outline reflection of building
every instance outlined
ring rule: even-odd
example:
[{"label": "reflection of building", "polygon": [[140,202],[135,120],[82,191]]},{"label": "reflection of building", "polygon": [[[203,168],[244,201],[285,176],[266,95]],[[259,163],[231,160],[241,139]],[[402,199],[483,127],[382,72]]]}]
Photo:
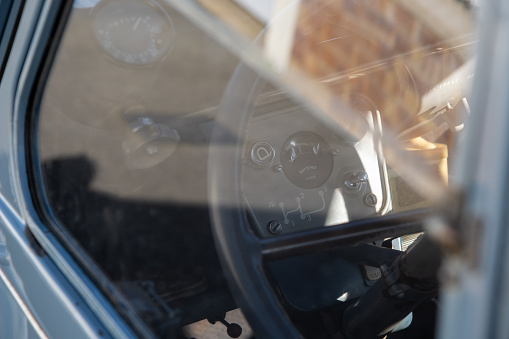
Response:
[{"label": "reflection of building", "polygon": [[[328,123],[334,123],[349,132],[364,131],[356,116],[344,112],[344,106],[335,103],[347,102],[357,112],[380,111],[384,129],[400,139],[405,149],[415,151],[447,180],[447,157],[453,153],[453,133],[447,131],[456,127],[455,110],[445,112],[447,107],[453,107],[461,100],[466,84],[456,82],[456,75],[468,76],[467,62],[474,24],[473,11],[456,0],[299,0],[278,0],[266,1],[273,15],[272,20],[262,19],[237,0],[220,0],[214,1],[198,0],[204,9],[217,16],[242,36],[253,40],[263,31],[257,42],[266,59],[262,60],[294,88],[294,94],[302,95],[330,116],[337,114]],[[306,82],[309,78],[319,80],[319,85],[315,82]],[[459,95],[450,91],[460,89]],[[334,100],[335,96],[343,100]]]},{"label": "reflection of building", "polygon": [[[403,146],[428,164],[432,174],[437,174],[447,182],[447,158],[453,146],[452,133],[444,133],[455,126],[454,111],[445,113],[448,101],[452,107],[460,101],[469,81],[467,61],[474,25],[473,12],[457,1],[420,0],[416,1],[394,0],[317,0],[301,0],[289,68],[304,73],[322,81],[333,95],[339,96],[357,110],[363,111],[376,109],[380,110],[384,129],[400,135]],[[401,178],[390,171],[394,211],[412,209],[426,204]],[[449,90],[441,88],[441,84],[449,86]]]},{"label": "reflection of building", "polygon": [[[264,53],[272,66],[279,72],[289,68],[324,81],[335,95],[339,95],[353,106],[360,105],[350,94],[359,92],[374,103],[381,111],[385,124],[389,123],[392,130],[399,133],[420,122],[416,114],[427,109],[421,106],[421,98],[435,85],[439,84],[466,61],[474,27],[473,11],[458,0],[377,0],[373,1],[359,0],[264,0],[256,3],[256,9],[245,5],[243,0],[219,0],[213,2],[198,0],[206,9],[224,19],[226,23],[247,38],[254,39],[267,23],[268,27],[262,41]],[[224,12],[235,14],[225,17]]]},{"label": "reflection of building", "polygon": [[[348,0],[331,1],[327,0],[316,1],[302,0],[292,53],[291,67],[305,72],[315,77],[325,79],[333,87],[333,91],[348,98],[351,92],[360,92],[374,102],[382,112],[384,120],[390,123],[393,129],[401,131],[416,123],[414,118],[420,109],[420,100],[425,91],[439,83],[465,62],[465,51],[455,47],[464,45],[469,41],[464,37],[472,31],[472,13],[455,0],[443,1],[396,1],[380,0],[376,1]],[[435,12],[433,8],[441,8]]]}]

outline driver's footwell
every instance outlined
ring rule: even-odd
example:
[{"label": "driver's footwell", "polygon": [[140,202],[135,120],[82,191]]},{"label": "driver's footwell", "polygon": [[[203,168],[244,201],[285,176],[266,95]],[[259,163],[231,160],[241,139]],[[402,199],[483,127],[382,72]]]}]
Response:
[{"label": "driver's footwell", "polygon": [[[218,339],[231,338],[227,333],[227,327],[218,322],[212,324],[206,319],[188,325],[183,328],[183,335],[188,338],[203,339]],[[244,339],[249,339],[253,337],[253,333],[250,327],[240,309],[236,309],[226,313],[226,316],[225,320],[229,323],[237,323],[242,329],[242,334],[237,338]]]}]

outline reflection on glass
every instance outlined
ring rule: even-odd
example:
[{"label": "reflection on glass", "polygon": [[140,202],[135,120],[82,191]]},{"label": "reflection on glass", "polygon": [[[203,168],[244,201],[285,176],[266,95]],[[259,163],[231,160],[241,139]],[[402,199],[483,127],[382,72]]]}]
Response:
[{"label": "reflection on glass", "polygon": [[[42,191],[56,222],[68,237],[68,246],[80,246],[129,299],[139,289],[150,295],[144,302],[160,302],[180,311],[180,327],[235,308],[217,259],[210,229],[208,185],[209,148],[214,135],[235,135],[237,143],[214,144],[235,155],[241,172],[224,190],[240,190],[242,201],[223,201],[224,207],[244,211],[256,236],[267,238],[427,207],[447,192],[450,159],[454,157],[457,136],[468,121],[468,93],[473,76],[474,11],[455,1],[382,1],[336,0],[268,1],[262,12],[274,15],[267,25],[241,1],[202,1],[104,0],[95,2],[77,1],[56,55],[42,99],[37,128],[40,167],[43,181]],[[150,316],[140,307],[136,310],[150,323]],[[348,299],[359,295],[346,291]],[[200,298],[211,301],[205,308]],[[224,125],[216,121],[231,121]]]}]

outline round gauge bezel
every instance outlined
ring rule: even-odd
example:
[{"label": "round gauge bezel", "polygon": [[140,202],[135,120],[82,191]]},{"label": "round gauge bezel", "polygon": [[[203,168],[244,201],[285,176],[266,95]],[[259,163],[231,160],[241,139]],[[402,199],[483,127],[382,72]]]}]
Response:
[{"label": "round gauge bezel", "polygon": [[158,13],[167,24],[171,32],[170,35],[170,43],[167,49],[161,56],[154,60],[146,63],[130,63],[115,57],[102,46],[97,35],[96,30],[97,18],[105,6],[116,2],[120,4],[125,3],[125,0],[101,0],[90,12],[91,19],[90,26],[90,32],[101,55],[106,59],[114,64],[133,69],[142,69],[149,68],[165,60],[171,52],[174,46],[175,30],[173,22],[170,15],[168,13],[159,3],[154,0],[139,0],[133,1],[150,7]]}]

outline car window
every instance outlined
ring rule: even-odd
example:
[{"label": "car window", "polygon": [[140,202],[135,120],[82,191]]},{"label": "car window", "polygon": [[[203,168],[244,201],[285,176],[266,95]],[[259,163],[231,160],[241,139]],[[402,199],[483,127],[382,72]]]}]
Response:
[{"label": "car window", "polygon": [[[274,1],[260,10],[239,2],[127,0],[76,0],[54,59],[35,116],[33,164],[38,201],[43,218],[84,266],[98,268],[101,273],[88,272],[97,280],[108,279],[144,321],[159,335],[166,336],[162,324],[169,323],[192,336],[198,330],[191,325],[237,308],[216,253],[211,205],[241,213],[248,221],[249,231],[259,239],[270,239],[370,219],[423,210],[447,193],[451,158],[455,156],[456,139],[468,118],[468,93],[473,76],[474,8],[450,0],[437,12],[424,2],[384,1]],[[338,298],[301,299],[284,278],[293,275],[283,269],[297,265],[273,264],[271,275],[286,301],[297,309],[310,310],[328,306]],[[342,262],[338,264],[358,279],[350,285],[338,278],[340,286],[349,286],[350,301],[359,296],[381,273]],[[213,173],[227,173],[221,152],[234,156],[240,175],[229,177],[229,183],[217,189]],[[229,190],[237,192],[233,200],[214,198]],[[239,312],[230,314],[244,324],[244,336],[251,332]],[[376,245],[399,237],[377,238]],[[315,267],[313,258],[306,267]],[[454,20],[446,13],[455,13]]]},{"label": "car window", "polygon": [[[204,318],[190,306],[198,305],[202,310],[212,314],[236,308],[222,275],[212,241],[207,204],[207,141],[210,137],[212,121],[223,93],[239,60],[185,17],[165,4],[152,1],[94,1],[76,1],[44,91],[39,113],[37,131],[38,155],[44,203],[48,203],[47,215],[65,235],[64,239],[72,249],[80,247],[125,296],[137,295],[144,296],[140,302],[129,300],[148,323],[168,315],[159,309],[167,304],[182,310],[179,317],[184,325]],[[212,300],[205,309],[199,297],[205,290]]]}]

